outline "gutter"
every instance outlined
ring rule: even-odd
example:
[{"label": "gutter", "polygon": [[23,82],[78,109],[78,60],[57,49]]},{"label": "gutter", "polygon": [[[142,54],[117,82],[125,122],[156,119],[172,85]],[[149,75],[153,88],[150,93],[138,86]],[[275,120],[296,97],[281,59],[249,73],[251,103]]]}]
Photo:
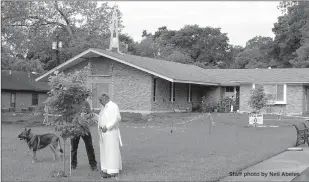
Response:
[{"label": "gutter", "polygon": [[272,84],[309,84],[309,80],[308,82],[274,82],[276,81],[270,82],[262,82],[264,81],[260,82],[256,82],[250,81],[252,82],[244,81],[229,81],[232,83],[237,83],[242,84],[240,83],[247,84],[257,83]]}]

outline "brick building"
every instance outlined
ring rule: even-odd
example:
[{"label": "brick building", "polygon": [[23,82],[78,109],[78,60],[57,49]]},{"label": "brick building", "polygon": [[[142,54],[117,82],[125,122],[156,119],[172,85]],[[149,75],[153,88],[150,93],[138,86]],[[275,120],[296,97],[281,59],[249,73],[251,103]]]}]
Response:
[{"label": "brick building", "polygon": [[[309,111],[309,69],[203,69],[194,65],[184,64],[168,61],[123,54],[119,52],[118,21],[116,10],[115,8],[110,27],[111,33],[109,50],[93,49],[89,49],[56,67],[37,78],[36,81],[47,80],[48,75],[52,74],[56,71],[60,71],[69,72],[76,69],[80,69],[89,64],[91,68],[88,85],[92,89],[94,96],[90,102],[93,108],[98,109],[101,107],[98,101],[98,96],[103,92],[109,93],[111,99],[117,103],[122,112],[138,112],[142,113],[159,112],[170,112],[176,110],[184,110],[191,109],[202,102],[202,97],[205,96],[208,103],[218,103],[225,97],[235,96],[240,111],[251,111],[248,103],[251,91],[257,84],[264,84],[266,92],[273,94],[275,98],[272,112],[282,112],[282,110],[287,113],[302,114]],[[117,49],[117,52],[113,52],[112,49]]]},{"label": "brick building", "polygon": [[296,114],[302,114],[308,112],[309,108],[309,69],[299,69],[295,68],[291,69],[203,69],[196,66],[155,59],[117,53],[115,52],[97,49],[89,49],[44,74],[35,80],[47,80],[48,76],[57,70],[67,72],[80,69],[89,64],[91,68],[91,72],[89,75],[89,87],[93,90],[94,96],[90,102],[93,108],[98,109],[101,107],[98,101],[98,95],[103,92],[107,92],[111,97],[119,106],[122,112],[138,112],[142,113],[159,112],[171,112],[175,110],[185,110],[201,103],[202,96],[206,96],[206,102],[219,103],[224,97],[239,94],[239,110],[250,112],[251,110],[248,104],[252,89],[257,85],[264,85],[265,91],[269,94],[274,94],[275,98],[272,113],[277,113],[282,112]]},{"label": "brick building", "polygon": [[14,111],[29,110],[29,107],[36,107],[40,104],[47,99],[47,94],[49,87],[47,83],[41,82],[35,82],[36,74],[19,71],[1,70],[1,105],[2,111]]}]

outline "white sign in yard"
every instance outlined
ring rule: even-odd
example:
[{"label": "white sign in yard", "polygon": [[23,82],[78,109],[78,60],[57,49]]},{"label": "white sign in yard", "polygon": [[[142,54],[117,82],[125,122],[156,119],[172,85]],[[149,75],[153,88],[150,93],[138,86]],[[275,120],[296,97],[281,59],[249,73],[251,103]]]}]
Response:
[{"label": "white sign in yard", "polygon": [[263,123],[263,114],[250,114],[249,117],[249,125],[262,125]]}]

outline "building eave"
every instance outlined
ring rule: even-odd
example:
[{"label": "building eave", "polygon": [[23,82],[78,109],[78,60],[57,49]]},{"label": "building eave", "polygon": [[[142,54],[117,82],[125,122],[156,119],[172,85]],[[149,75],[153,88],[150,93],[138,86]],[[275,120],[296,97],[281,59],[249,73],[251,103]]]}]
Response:
[{"label": "building eave", "polygon": [[175,79],[171,82],[180,83],[184,83],[193,84],[204,85],[215,86],[219,86],[219,83],[204,82],[191,81],[185,80],[181,80]]},{"label": "building eave", "polygon": [[301,82],[289,82],[291,81],[283,82],[277,82],[273,81],[269,82],[265,81],[231,81],[231,83],[246,84],[254,84],[252,83],[259,84],[309,84],[309,81]]},{"label": "building eave", "polygon": [[35,79],[35,81],[39,81],[55,72],[60,70],[64,67],[67,66],[75,61],[80,58],[90,53],[94,53],[100,56],[102,56],[113,60],[118,62],[135,68],[148,73],[156,76],[169,81],[173,82],[173,79],[167,76],[165,76],[155,72],[141,67],[127,62],[109,55],[103,53],[96,50],[90,49],[89,49],[85,51],[72,58],[65,62],[61,64],[56,67],[45,73],[39,77]]}]

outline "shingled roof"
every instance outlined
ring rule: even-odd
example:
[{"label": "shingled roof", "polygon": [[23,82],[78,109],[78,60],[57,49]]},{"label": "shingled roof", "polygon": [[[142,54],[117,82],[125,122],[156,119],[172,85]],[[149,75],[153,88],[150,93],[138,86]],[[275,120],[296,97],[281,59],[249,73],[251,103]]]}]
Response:
[{"label": "shingled roof", "polygon": [[2,70],[1,73],[1,89],[9,90],[28,91],[47,92],[49,89],[49,84],[48,86],[47,82],[36,82],[35,79],[37,77],[35,74],[28,72],[30,73],[19,71],[11,71],[11,74],[9,70]]},{"label": "shingled roof", "polygon": [[172,82],[197,84],[206,85],[238,85],[242,83],[281,83],[309,83],[309,68],[297,69],[298,68],[287,69],[204,69],[194,65],[184,64],[163,60],[144,57],[125,54],[121,54],[104,50],[91,48],[87,50],[38,77],[36,80],[40,80],[45,79],[56,70],[62,71],[83,61],[92,57],[99,57],[103,56],[146,72]]},{"label": "shingled roof", "polygon": [[225,85],[250,83],[265,83],[263,84],[272,83],[309,83],[309,68],[290,68],[280,69],[274,68],[276,69],[207,69],[203,70],[205,74],[210,77],[215,78],[221,85]]},{"label": "shingled roof", "polygon": [[194,65],[189,64],[185,64],[169,61],[158,59],[143,57],[139,56],[115,53],[116,52],[107,51],[99,49],[93,49],[95,50],[102,53],[126,62],[132,64],[159,74],[172,79],[175,82],[196,82],[208,84],[212,84],[216,85],[217,83],[214,78],[208,79],[205,78],[204,69]]},{"label": "shingled roof", "polygon": [[219,85],[215,80],[211,79],[205,79],[204,72],[203,74],[203,69],[197,66],[186,64],[184,64],[168,61],[156,59],[144,57],[125,54],[121,54],[109,51],[98,49],[94,49],[92,48],[87,50],[65,62],[42,75],[35,80],[39,80],[46,79],[48,75],[52,74],[55,70],[62,71],[83,61],[88,58],[95,57],[101,57],[101,56],[109,58],[116,61],[138,69],[144,71],[172,82],[187,83],[199,84],[206,85]]}]

